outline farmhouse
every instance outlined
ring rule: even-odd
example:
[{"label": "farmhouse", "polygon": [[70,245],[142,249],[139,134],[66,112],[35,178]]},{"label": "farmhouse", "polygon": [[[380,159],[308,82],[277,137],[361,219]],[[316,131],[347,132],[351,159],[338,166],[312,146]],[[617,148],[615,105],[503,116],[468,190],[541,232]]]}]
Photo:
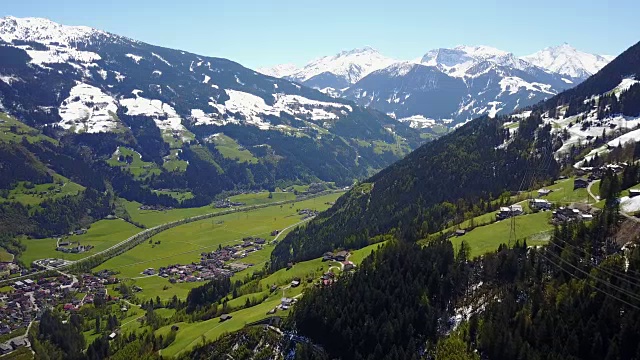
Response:
[{"label": "farmhouse", "polygon": [[520,215],[523,213],[523,209],[521,205],[515,204],[508,207],[501,207],[499,211],[496,215],[497,219],[500,220]]},{"label": "farmhouse", "polygon": [[466,234],[467,230],[461,229],[459,229],[455,231],[455,235],[458,236],[462,236]]},{"label": "farmhouse", "polygon": [[220,322],[223,322],[232,318],[232,316],[228,314],[224,314],[220,316]]},{"label": "farmhouse", "polygon": [[576,178],[574,181],[574,190],[581,188],[587,188],[588,184],[588,180],[584,178]]},{"label": "farmhouse", "polygon": [[532,209],[541,210],[547,210],[551,208],[551,204],[549,201],[542,199],[533,199],[529,200],[529,205]]},{"label": "farmhouse", "polygon": [[545,196],[551,193],[553,191],[549,189],[539,189],[538,192],[538,196]]},{"label": "farmhouse", "polygon": [[336,253],[333,258],[335,261],[339,261],[340,262],[345,261],[348,255],[348,252],[343,250]]}]

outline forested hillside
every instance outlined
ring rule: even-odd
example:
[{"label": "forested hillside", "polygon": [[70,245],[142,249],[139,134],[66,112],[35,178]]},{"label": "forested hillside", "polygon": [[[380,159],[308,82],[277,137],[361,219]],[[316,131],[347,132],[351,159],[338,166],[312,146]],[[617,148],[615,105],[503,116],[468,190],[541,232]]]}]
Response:
[{"label": "forested hillside", "polygon": [[387,245],[365,261],[356,273],[327,288],[312,290],[295,307],[292,320],[300,333],[321,344],[333,357],[356,359],[408,359],[412,358],[447,359],[636,359],[640,354],[640,339],[637,326],[640,315],[640,248],[632,246],[622,253],[612,240],[619,226],[616,198],[620,190],[620,183],[613,174],[608,174],[604,210],[590,223],[563,224],[556,229],[547,247],[531,248],[522,242],[510,248],[503,244],[496,252],[468,261],[467,245],[463,243],[455,257],[449,240],[436,240],[422,249],[403,242]]},{"label": "forested hillside", "polygon": [[[272,269],[281,268],[291,261],[299,261],[321,256],[324,251],[329,251],[339,247],[357,248],[365,245],[377,236],[389,234],[408,240],[417,240],[440,229],[448,222],[469,213],[484,213],[491,210],[497,205],[491,202],[506,191],[520,191],[526,174],[527,186],[542,183],[556,176],[559,169],[552,156],[554,145],[550,136],[551,126],[543,126],[540,114],[534,113],[519,124],[518,131],[513,135],[503,127],[504,118],[480,118],[452,133],[427,144],[364,182],[339,199],[331,209],[321,214],[305,227],[293,231],[277,246],[272,255]],[[545,170],[531,172],[533,168]]]}]

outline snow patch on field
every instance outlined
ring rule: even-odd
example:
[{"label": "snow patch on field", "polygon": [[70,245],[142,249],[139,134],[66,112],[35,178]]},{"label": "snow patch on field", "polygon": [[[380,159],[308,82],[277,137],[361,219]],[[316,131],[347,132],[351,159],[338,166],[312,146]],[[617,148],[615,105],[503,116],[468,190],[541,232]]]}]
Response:
[{"label": "snow patch on field", "polygon": [[634,213],[640,211],[640,197],[638,196],[631,198],[627,196],[620,198],[620,208],[623,212],[628,213]]},{"label": "snow patch on field", "polygon": [[12,85],[13,83],[18,81],[22,81],[21,79],[15,76],[11,75],[4,75],[0,74],[0,80],[8,85]]},{"label": "snow patch on field", "polygon": [[538,83],[530,83],[518,77],[506,77],[501,79],[499,83],[501,87],[501,91],[498,96],[504,93],[508,93],[510,95],[516,94],[522,88],[529,91],[533,91],[546,93],[551,95],[555,95],[555,92],[550,91],[551,85]]},{"label": "snow patch on field", "polygon": [[218,112],[208,114],[200,109],[191,109],[191,116],[197,125],[205,124],[224,125],[228,123],[244,123],[258,127],[264,130],[273,127],[264,117],[269,116],[280,116],[281,112],[287,113],[301,120],[321,121],[336,120],[341,116],[353,111],[351,105],[313,100],[297,95],[273,94],[274,100],[273,105],[267,104],[263,98],[252,94],[235,90],[225,89],[229,99],[223,103],[219,103],[213,99],[208,103]]},{"label": "snow patch on field", "polygon": [[90,133],[109,132],[115,130],[118,124],[115,114],[118,108],[114,98],[102,92],[99,88],[89,85],[80,83],[73,87],[70,91],[69,97],[65,99],[59,107],[58,112],[62,120],[57,124],[66,129],[74,128],[76,132],[86,132]]},{"label": "snow patch on field", "polygon": [[137,116],[148,116],[154,118],[155,125],[162,130],[181,133],[187,131],[182,122],[182,120],[173,107],[156,99],[149,99],[139,96],[140,90],[134,90],[132,93],[136,96],[135,98],[121,99],[119,103],[127,108],[126,115]]},{"label": "snow patch on field", "polygon": [[144,57],[132,54],[126,54],[125,56],[132,59],[137,65],[142,58]]},{"label": "snow patch on field", "polygon": [[[635,118],[618,115],[604,119],[598,120],[595,111],[585,114],[580,114],[563,119],[546,119],[545,121],[553,124],[560,128],[554,130],[559,131],[566,129],[569,135],[569,139],[565,140],[561,148],[556,153],[556,155],[568,152],[573,145],[590,142],[597,136],[601,136],[603,132],[610,134],[621,129],[626,131],[640,126],[640,117]],[[618,138],[609,141],[617,146],[620,141],[627,142],[631,138],[638,136],[638,131],[633,131]],[[583,123],[588,120],[592,125],[583,129]],[[575,120],[584,116],[584,120],[580,123]]]},{"label": "snow patch on field", "polygon": [[422,115],[413,115],[413,116],[402,118],[397,121],[403,122],[407,122],[411,128],[420,129],[433,127],[436,123],[436,120],[429,118],[427,118]]},{"label": "snow patch on field", "polygon": [[617,86],[611,91],[619,97],[622,93],[626,91],[632,86],[640,82],[640,81],[636,80],[635,77],[629,77],[624,79],[623,79],[618,86]]}]

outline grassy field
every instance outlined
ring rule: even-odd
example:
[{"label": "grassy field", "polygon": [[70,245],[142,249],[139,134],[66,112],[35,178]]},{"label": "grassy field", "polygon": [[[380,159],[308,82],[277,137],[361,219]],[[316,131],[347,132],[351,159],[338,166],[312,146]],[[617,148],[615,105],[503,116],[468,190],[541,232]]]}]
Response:
[{"label": "grassy field", "polygon": [[23,137],[25,138],[31,143],[42,141],[48,141],[57,145],[57,140],[56,140],[44,135],[38,130],[28,126],[4,113],[0,113],[0,141],[11,142],[21,142]]},{"label": "grassy field", "polygon": [[179,157],[180,150],[178,149],[171,150],[169,155],[164,158],[163,167],[168,171],[177,171],[182,172],[186,171],[187,166],[188,162],[184,160],[180,160]]},{"label": "grassy field", "polygon": [[161,355],[164,357],[172,357],[190,349],[201,342],[203,337],[207,340],[212,340],[216,339],[225,333],[236,331],[242,328],[247,324],[260,320],[266,317],[266,312],[272,309],[280,303],[281,294],[278,293],[273,295],[266,301],[258,305],[231,313],[232,319],[222,322],[217,318],[195,323],[179,323],[166,326],[156,331],[156,336],[161,335],[165,336],[169,333],[171,326],[176,325],[179,327],[175,341],[168,347],[162,350]]},{"label": "grassy field", "polygon": [[194,196],[190,191],[186,192],[172,191],[154,190],[152,191],[156,193],[159,195],[168,195],[174,198],[179,201],[188,200],[188,199],[192,199]]},{"label": "grassy field", "polygon": [[[141,203],[123,200],[126,209],[133,221],[141,223],[148,227],[150,227],[168,222],[198,215],[229,210],[227,209],[217,209],[210,205],[194,208],[178,208],[164,211],[148,210],[140,210]],[[271,203],[274,202],[295,199],[295,195],[288,193],[274,192],[271,199],[268,192],[259,192],[261,193],[243,194],[230,197],[232,201],[245,203],[247,206]]]},{"label": "grassy field", "polygon": [[22,243],[26,245],[26,249],[19,258],[26,264],[30,264],[33,260],[45,258],[62,258],[68,260],[78,260],[94,253],[106,249],[142,230],[122,220],[116,219],[114,220],[101,220],[93,224],[88,230],[86,234],[70,236],[67,241],[78,241],[83,245],[93,245],[94,249],[81,254],[69,254],[60,252],[55,250],[56,244],[56,240],[52,238],[40,239],[23,239]]},{"label": "grassy field", "polygon": [[222,156],[228,159],[233,159],[240,163],[257,163],[258,159],[249,151],[240,146],[235,140],[221,133],[213,135],[210,139],[213,143]]},{"label": "grassy field", "polygon": [[[593,198],[592,200],[584,188],[573,191],[574,182],[574,178],[570,178],[566,180],[560,180],[555,184],[544,188],[548,189],[553,190],[550,194],[544,197],[542,197],[554,203],[565,204],[573,202],[593,202]],[[537,197],[537,190],[534,195]]]},{"label": "grassy field", "polygon": [[[163,232],[152,238],[152,242],[160,241],[159,245],[144,243],[100,265],[96,270],[107,269],[119,270],[121,278],[138,278],[143,270],[150,267],[157,268],[177,263],[184,264],[199,260],[201,252],[212,251],[221,246],[237,244],[245,236],[258,236],[271,240],[270,232],[276,229],[282,229],[300,221],[300,217],[297,213],[297,209],[308,208],[323,210],[327,208],[326,202],[335,201],[340,194],[333,194],[290,204],[280,205],[244,212],[224,215],[179,226]],[[159,296],[166,299],[175,295],[185,296],[191,286],[172,285],[166,279],[157,277],[147,277],[133,280],[145,290],[138,295],[143,298]],[[266,259],[273,248],[269,246],[253,254],[255,260]],[[240,262],[248,263],[253,259],[241,259]],[[164,288],[169,285],[169,289]]]},{"label": "grassy field", "polygon": [[[460,237],[454,237],[451,240],[456,250],[464,239],[471,247],[471,256],[474,257],[496,250],[500,244],[509,242],[511,227],[511,220],[504,220],[488,225],[478,227]],[[552,213],[548,211],[518,216],[515,219],[516,227],[516,235],[518,240],[527,239],[527,245],[544,244],[548,239],[548,234],[553,228],[549,221]]]},{"label": "grassy field", "polygon": [[[260,320],[268,316],[266,312],[278,305],[282,296],[291,297],[297,296],[303,292],[304,288],[312,286],[304,281],[307,276],[312,276],[316,277],[329,270],[330,267],[334,267],[338,264],[334,262],[323,262],[319,258],[295,264],[290,270],[282,269],[259,282],[264,290],[260,292],[245,295],[229,301],[228,305],[232,307],[243,305],[247,299],[267,297],[263,302],[255,306],[229,313],[233,318],[222,323],[218,317],[207,321],[194,323],[178,323],[179,329],[174,343],[162,351],[162,355],[167,357],[178,355],[182,352],[191,348],[201,341],[203,336],[208,340],[213,340],[226,333],[236,331],[242,328],[247,324]],[[353,252],[349,259],[358,264],[373,251],[379,249],[384,244],[374,244]],[[295,276],[303,279],[303,284],[297,288],[281,289],[272,293],[268,290],[272,284],[281,285],[289,283]],[[167,326],[158,330],[155,334],[166,336],[172,326]],[[283,316],[282,311],[276,314]]]},{"label": "grassy field", "polygon": [[[161,173],[160,169],[154,162],[146,162],[142,160],[141,156],[138,152],[126,147],[120,146],[118,149],[118,154],[115,153],[107,162],[110,165],[116,167],[120,167],[128,171],[137,178],[145,178],[153,174],[158,175]],[[131,157],[132,161],[129,163],[125,161],[120,161],[119,157]]]},{"label": "grassy field", "polygon": [[7,252],[4,248],[0,248],[0,262],[10,262],[13,260],[14,256],[14,255]]},{"label": "grassy field", "polygon": [[18,182],[17,186],[10,190],[7,198],[0,197],[0,202],[5,201],[16,201],[26,205],[38,205],[46,200],[58,198],[70,195],[76,195],[85,189],[82,185],[77,184],[62,176],[55,174],[53,183],[35,184],[28,186],[26,182]]},{"label": "grassy field", "polygon": [[231,200],[235,202],[240,202],[245,204],[249,206],[253,205],[257,205],[280,201],[295,200],[296,196],[290,192],[272,192],[271,199],[268,192],[261,192],[259,193],[242,194],[230,197]]}]

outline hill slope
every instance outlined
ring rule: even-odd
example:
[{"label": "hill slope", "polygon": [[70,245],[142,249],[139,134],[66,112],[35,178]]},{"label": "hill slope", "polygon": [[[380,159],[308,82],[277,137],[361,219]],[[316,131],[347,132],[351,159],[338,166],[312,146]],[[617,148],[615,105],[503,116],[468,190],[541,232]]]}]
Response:
[{"label": "hill slope", "polygon": [[[560,110],[573,113],[560,116],[573,116],[581,111],[593,111],[593,97],[605,99],[614,104],[621,104],[625,115],[639,117],[640,113],[637,101],[640,85],[632,85],[624,91],[614,91],[604,98],[600,95],[618,88],[621,80],[640,67],[640,43],[630,48],[595,75],[576,88],[563,93],[524,112],[507,117],[480,118],[441,138],[424,145],[407,156],[374,176],[339,199],[333,207],[314,220],[306,227],[290,233],[272,253],[272,266],[277,269],[289,262],[313,257],[338,247],[359,247],[385,234],[395,234],[398,238],[417,239],[438,230],[447,222],[478,210],[490,208],[491,201],[505,191],[515,191],[555,177],[559,168],[554,158],[562,159],[558,152],[565,148],[573,126],[589,128],[590,124],[579,124],[577,120],[560,123],[552,121]],[[610,117],[619,115],[620,109],[600,101],[603,121],[607,121],[607,136],[611,134]],[[533,173],[528,169],[541,169]]]},{"label": "hill slope", "polygon": [[[108,160],[122,145],[134,150],[161,172],[147,179],[145,186],[154,189],[193,189],[200,204],[210,200],[214,195],[226,190],[272,188],[278,184],[319,181],[332,181],[348,185],[355,179],[367,176],[394,161],[421,142],[417,132],[376,111],[361,108],[345,100],[332,98],[322,93],[285,80],[265,76],[227,59],[208,57],[151,45],[91,28],[61,25],[45,19],[5,17],[0,20],[0,107],[25,123],[43,130],[54,138],[76,134],[92,152],[93,161]],[[223,135],[234,145],[223,148],[215,138]]]}]

